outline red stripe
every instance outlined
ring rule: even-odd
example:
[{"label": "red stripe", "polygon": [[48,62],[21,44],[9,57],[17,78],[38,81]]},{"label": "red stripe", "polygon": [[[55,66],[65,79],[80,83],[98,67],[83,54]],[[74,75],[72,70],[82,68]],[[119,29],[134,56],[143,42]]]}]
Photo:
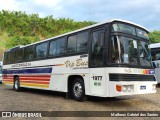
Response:
[{"label": "red stripe", "polygon": [[18,75],[21,77],[51,77],[51,75]]},{"label": "red stripe", "polygon": [[23,79],[28,78],[41,79],[50,79],[50,77],[19,77]]},{"label": "red stripe", "polygon": [[43,84],[47,84],[48,86],[49,82],[41,82],[29,81],[24,81],[20,83],[30,83]]}]

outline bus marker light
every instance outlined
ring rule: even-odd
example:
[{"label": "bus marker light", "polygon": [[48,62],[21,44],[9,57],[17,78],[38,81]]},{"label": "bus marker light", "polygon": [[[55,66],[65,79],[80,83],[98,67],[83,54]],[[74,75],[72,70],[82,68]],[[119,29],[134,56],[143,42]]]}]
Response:
[{"label": "bus marker light", "polygon": [[116,90],[120,92],[122,91],[122,86],[120,85],[116,85]]}]

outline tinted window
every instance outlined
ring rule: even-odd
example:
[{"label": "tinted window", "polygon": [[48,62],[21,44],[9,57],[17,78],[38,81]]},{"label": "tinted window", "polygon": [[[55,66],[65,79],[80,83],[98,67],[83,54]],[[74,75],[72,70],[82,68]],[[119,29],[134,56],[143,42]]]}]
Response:
[{"label": "tinted window", "polygon": [[24,48],[24,60],[26,61],[30,61],[34,59],[35,55],[35,47],[33,46],[28,47]]},{"label": "tinted window", "polygon": [[69,53],[81,52],[85,52],[87,49],[88,36],[88,32],[83,32],[81,33],[76,34],[78,35],[71,36],[68,38],[68,42],[67,51]]},{"label": "tinted window", "polygon": [[51,41],[50,43],[49,56],[60,56],[64,54],[65,52],[65,38],[61,38],[54,41]]},{"label": "tinted window", "polygon": [[51,41],[50,43],[49,56],[56,56],[56,41]]},{"label": "tinted window", "polygon": [[134,35],[136,35],[135,28],[132,26],[125,24],[120,23],[116,23],[112,25],[112,31],[115,31],[122,32]]},{"label": "tinted window", "polygon": [[3,64],[6,64],[7,60],[7,53],[6,52],[4,53]]},{"label": "tinted window", "polygon": [[136,28],[137,36],[144,38],[144,39],[148,39],[149,41],[149,38],[147,32],[143,30]]},{"label": "tinted window", "polygon": [[7,57],[7,63],[13,63],[14,61],[14,54],[15,52],[13,50],[12,52],[8,52]]},{"label": "tinted window", "polygon": [[89,32],[85,32],[78,34],[77,43],[77,52],[85,52],[87,49],[88,33]]},{"label": "tinted window", "polygon": [[38,59],[45,58],[47,55],[47,42],[39,44],[36,46],[36,58]]},{"label": "tinted window", "polygon": [[160,48],[152,48],[151,51],[152,58],[153,62],[155,60],[160,60]]},{"label": "tinted window", "polygon": [[104,35],[104,30],[102,29],[103,30],[99,30],[92,33],[92,46],[91,61],[91,66],[102,66],[103,64],[103,52],[104,50],[101,46],[101,41],[105,40],[104,39],[102,36]]},{"label": "tinted window", "polygon": [[75,36],[70,36],[68,39],[67,52],[68,53],[75,53],[76,51],[76,47],[77,35],[73,35]]},{"label": "tinted window", "polygon": [[15,62],[21,62],[23,59],[23,49],[20,49],[16,51],[15,54]]},{"label": "tinted window", "polygon": [[56,55],[59,55],[57,56],[62,55],[65,53],[65,40],[66,39],[62,38],[58,40],[57,39],[57,44]]}]

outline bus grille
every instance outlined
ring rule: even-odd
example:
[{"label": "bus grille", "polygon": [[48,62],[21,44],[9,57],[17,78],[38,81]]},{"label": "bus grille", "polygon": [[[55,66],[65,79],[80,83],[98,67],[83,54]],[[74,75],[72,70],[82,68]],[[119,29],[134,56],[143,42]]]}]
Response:
[{"label": "bus grille", "polygon": [[154,75],[144,75],[130,74],[109,74],[109,77],[110,81],[156,81]]}]

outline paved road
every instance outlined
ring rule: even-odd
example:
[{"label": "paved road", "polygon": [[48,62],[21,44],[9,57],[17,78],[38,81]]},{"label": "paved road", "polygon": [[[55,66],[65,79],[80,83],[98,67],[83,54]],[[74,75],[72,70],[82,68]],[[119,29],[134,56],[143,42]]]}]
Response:
[{"label": "paved road", "polygon": [[[137,95],[133,96],[129,96],[112,98],[110,98],[88,97],[88,100],[84,102],[78,102],[71,99],[65,99],[65,94],[63,93],[48,91],[37,90],[31,89],[24,89],[23,91],[19,92],[15,92],[12,88],[11,86],[7,86],[2,84],[0,84],[0,111],[160,111],[160,88],[157,88],[157,93],[153,94]],[[112,119],[116,119],[118,120],[120,118],[114,117],[115,118],[112,117]],[[145,118],[145,120],[147,119],[149,120],[149,118]],[[83,119],[81,118],[75,118],[78,119]],[[91,118],[86,118],[89,119],[93,119]],[[103,119],[101,118],[96,118],[99,119]],[[57,118],[55,119],[59,119],[61,118]],[[67,118],[65,119],[69,119],[71,118]],[[159,118],[155,118],[153,119],[157,119]]]}]

